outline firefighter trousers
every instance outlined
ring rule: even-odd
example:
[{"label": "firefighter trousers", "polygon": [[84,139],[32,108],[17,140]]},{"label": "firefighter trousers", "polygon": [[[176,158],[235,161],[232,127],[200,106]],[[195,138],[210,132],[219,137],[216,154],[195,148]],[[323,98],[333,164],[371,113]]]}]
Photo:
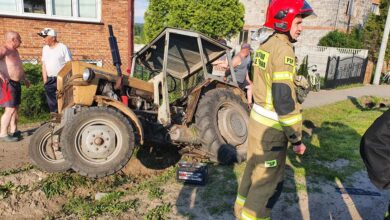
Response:
[{"label": "firefighter trousers", "polygon": [[247,220],[269,219],[272,207],[274,206],[280,195],[283,187],[283,182],[285,166],[287,146],[287,139],[282,131],[264,125],[250,118],[248,135],[249,140],[248,141],[247,164],[240,184],[236,201],[234,208],[236,218]]}]

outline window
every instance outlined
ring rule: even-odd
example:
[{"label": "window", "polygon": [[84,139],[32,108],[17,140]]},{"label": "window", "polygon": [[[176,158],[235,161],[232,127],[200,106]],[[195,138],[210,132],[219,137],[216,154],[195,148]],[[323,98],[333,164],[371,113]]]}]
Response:
[{"label": "window", "polygon": [[52,1],[53,15],[64,16],[71,16],[73,15],[72,10],[72,1],[54,0]]},{"label": "window", "polygon": [[372,4],[371,8],[371,12],[377,15],[381,14],[380,13],[379,8],[377,4]]},{"label": "window", "polygon": [[23,0],[23,4],[24,12],[29,13],[46,14],[46,5],[45,0]]},{"label": "window", "polygon": [[6,15],[27,17],[40,18],[45,18],[61,20],[72,20],[79,21],[96,22],[100,22],[101,18],[101,4],[102,0],[0,0],[0,15]]},{"label": "window", "polygon": [[0,0],[0,11],[6,11],[15,12],[17,10],[16,5],[16,0]]},{"label": "window", "polygon": [[240,45],[244,43],[247,43],[248,41],[248,30],[244,30],[240,32],[239,43]]}]

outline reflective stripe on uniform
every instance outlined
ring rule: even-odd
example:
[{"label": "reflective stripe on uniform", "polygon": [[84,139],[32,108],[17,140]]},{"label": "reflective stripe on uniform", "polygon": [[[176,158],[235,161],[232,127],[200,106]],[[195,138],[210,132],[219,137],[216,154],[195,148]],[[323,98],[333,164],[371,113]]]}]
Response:
[{"label": "reflective stripe on uniform", "polygon": [[288,80],[293,81],[293,76],[294,74],[290,72],[286,71],[282,71],[284,72],[275,72],[272,74],[273,78],[273,81],[279,81]]},{"label": "reflective stripe on uniform", "polygon": [[279,121],[279,118],[276,112],[272,111],[269,110],[260,106],[261,105],[254,104],[253,106],[253,110],[257,113],[266,117],[270,119],[272,119],[276,121]]},{"label": "reflective stripe on uniform", "polygon": [[266,126],[271,127],[280,131],[284,130],[279,122],[279,121],[268,118],[257,113],[253,110],[252,110],[250,114],[250,117],[256,121]]},{"label": "reflective stripe on uniform", "polygon": [[302,114],[297,114],[297,115],[287,118],[282,118],[284,119],[280,118],[279,120],[281,125],[284,126],[290,126],[295,124],[301,121],[302,121]]},{"label": "reflective stripe on uniform", "polygon": [[234,202],[240,206],[244,206],[246,198],[238,194],[236,200],[236,202]]},{"label": "reflective stripe on uniform", "polygon": [[251,215],[245,211],[242,211],[242,212],[241,216],[243,220],[270,220],[270,217],[266,218],[256,218],[256,217]]},{"label": "reflective stripe on uniform", "polygon": [[272,88],[271,86],[272,84],[271,78],[269,74],[267,74],[265,75],[266,83],[265,81],[266,87],[266,103],[265,108],[269,110],[273,110],[274,109],[273,105]]}]

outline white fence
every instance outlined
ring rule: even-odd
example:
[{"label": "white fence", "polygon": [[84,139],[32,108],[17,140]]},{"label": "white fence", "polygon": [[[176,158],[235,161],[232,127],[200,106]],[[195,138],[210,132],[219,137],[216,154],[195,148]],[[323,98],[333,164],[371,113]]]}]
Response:
[{"label": "white fence", "polygon": [[305,56],[308,55],[308,66],[317,65],[317,71],[321,77],[325,77],[327,65],[328,57],[336,56],[340,56],[340,58],[355,56],[358,56],[363,58],[367,58],[368,54],[368,50],[362,49],[337,48],[330,47],[314,46],[301,46],[295,48],[295,52],[298,58],[298,63],[301,64]]}]

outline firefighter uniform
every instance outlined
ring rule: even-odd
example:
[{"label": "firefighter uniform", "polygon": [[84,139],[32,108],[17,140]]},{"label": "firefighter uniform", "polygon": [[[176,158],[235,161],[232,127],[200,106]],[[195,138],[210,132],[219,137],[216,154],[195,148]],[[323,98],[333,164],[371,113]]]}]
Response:
[{"label": "firefighter uniform", "polygon": [[254,68],[253,89],[254,105],[250,114],[249,129],[248,138],[249,138],[247,158],[247,163],[238,192],[235,204],[235,214],[238,219],[268,219],[272,208],[281,194],[283,183],[287,146],[288,142],[298,146],[301,142],[301,130],[302,122],[301,107],[297,100],[294,78],[296,70],[295,56],[292,45],[287,34],[277,33],[273,35],[256,51],[253,62]]}]

